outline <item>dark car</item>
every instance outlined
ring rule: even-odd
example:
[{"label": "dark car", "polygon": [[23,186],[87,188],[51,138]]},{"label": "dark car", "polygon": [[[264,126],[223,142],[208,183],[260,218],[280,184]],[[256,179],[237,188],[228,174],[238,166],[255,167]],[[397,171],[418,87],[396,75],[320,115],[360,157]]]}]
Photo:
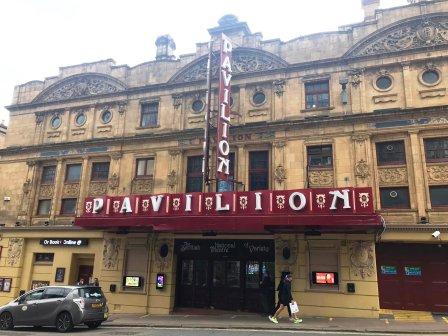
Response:
[{"label": "dark car", "polygon": [[14,328],[14,326],[55,326],[59,332],[64,332],[70,331],[75,325],[85,324],[92,329],[99,327],[108,317],[108,309],[106,299],[100,287],[94,286],[49,286],[35,289],[24,294],[15,300],[0,308],[0,330],[9,330]]}]

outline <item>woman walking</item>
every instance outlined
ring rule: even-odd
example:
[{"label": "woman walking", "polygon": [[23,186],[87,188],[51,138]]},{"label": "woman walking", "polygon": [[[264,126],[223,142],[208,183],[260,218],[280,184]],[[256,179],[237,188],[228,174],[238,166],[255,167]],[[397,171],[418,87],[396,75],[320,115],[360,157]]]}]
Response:
[{"label": "woman walking", "polygon": [[300,323],[303,321],[297,317],[296,313],[291,313],[289,304],[294,302],[292,295],[291,285],[292,279],[292,275],[288,272],[281,281],[278,287],[278,303],[275,312],[273,316],[269,316],[270,321],[277,324],[278,322],[277,318],[286,306],[288,310],[290,316],[290,320],[294,323]]}]

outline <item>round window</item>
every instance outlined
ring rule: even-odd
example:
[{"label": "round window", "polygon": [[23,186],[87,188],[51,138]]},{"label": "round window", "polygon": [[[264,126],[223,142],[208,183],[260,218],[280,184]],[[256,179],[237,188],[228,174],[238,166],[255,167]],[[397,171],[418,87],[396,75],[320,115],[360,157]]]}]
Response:
[{"label": "round window", "polygon": [[81,113],[77,115],[75,119],[75,122],[77,126],[83,126],[86,121],[86,115],[83,113]]},{"label": "round window", "polygon": [[392,81],[391,77],[387,76],[381,76],[377,78],[376,83],[377,88],[381,90],[388,90],[392,85]]},{"label": "round window", "polygon": [[201,112],[204,108],[205,107],[205,103],[200,99],[196,99],[192,104],[192,110],[197,113]]},{"label": "round window", "polygon": [[112,117],[112,112],[108,111],[110,110],[106,110],[102,112],[101,117],[101,121],[104,123],[109,123],[111,121]]},{"label": "round window", "polygon": [[54,116],[51,120],[51,127],[55,129],[58,128],[61,124],[61,118],[58,116]]},{"label": "round window", "polygon": [[253,96],[253,103],[256,105],[262,105],[266,100],[266,96],[263,92],[259,91],[260,92],[256,92]]},{"label": "round window", "polygon": [[428,85],[434,85],[438,83],[440,79],[440,77],[439,73],[435,70],[427,70],[425,71],[424,71],[421,78],[424,83]]}]

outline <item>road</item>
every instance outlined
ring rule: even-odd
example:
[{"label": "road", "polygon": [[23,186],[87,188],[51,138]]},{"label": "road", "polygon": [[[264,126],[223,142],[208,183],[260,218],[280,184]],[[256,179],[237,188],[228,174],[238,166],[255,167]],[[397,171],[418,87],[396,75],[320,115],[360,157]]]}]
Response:
[{"label": "road", "polygon": [[[159,328],[137,327],[130,328],[116,327],[102,327],[96,330],[90,330],[86,328],[80,327],[75,329],[69,335],[83,336],[87,335],[102,336],[106,335],[123,336],[209,336],[235,336],[233,335],[243,336],[296,336],[300,335],[311,336],[396,336],[396,334],[376,333],[353,333],[341,332],[291,331],[271,330],[273,331],[261,330],[233,330],[213,329],[173,328]],[[55,329],[49,328],[43,328],[38,330],[23,327],[25,328],[17,328],[12,331],[0,331],[0,335],[15,336],[55,336],[60,334]],[[420,335],[415,333],[415,336]],[[409,336],[412,334],[406,334]],[[430,336],[428,334],[424,336]]]}]

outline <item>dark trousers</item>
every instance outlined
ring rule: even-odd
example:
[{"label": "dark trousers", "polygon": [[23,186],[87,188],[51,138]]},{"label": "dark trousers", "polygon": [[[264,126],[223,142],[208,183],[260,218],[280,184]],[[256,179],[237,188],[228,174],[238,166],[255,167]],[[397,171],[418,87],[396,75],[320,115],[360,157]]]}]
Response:
[{"label": "dark trousers", "polygon": [[[272,314],[272,315],[276,313],[275,312],[279,309],[281,303],[279,300],[278,302]],[[286,307],[288,311],[288,314],[290,318],[292,317],[291,310],[289,304],[287,304]]]}]

